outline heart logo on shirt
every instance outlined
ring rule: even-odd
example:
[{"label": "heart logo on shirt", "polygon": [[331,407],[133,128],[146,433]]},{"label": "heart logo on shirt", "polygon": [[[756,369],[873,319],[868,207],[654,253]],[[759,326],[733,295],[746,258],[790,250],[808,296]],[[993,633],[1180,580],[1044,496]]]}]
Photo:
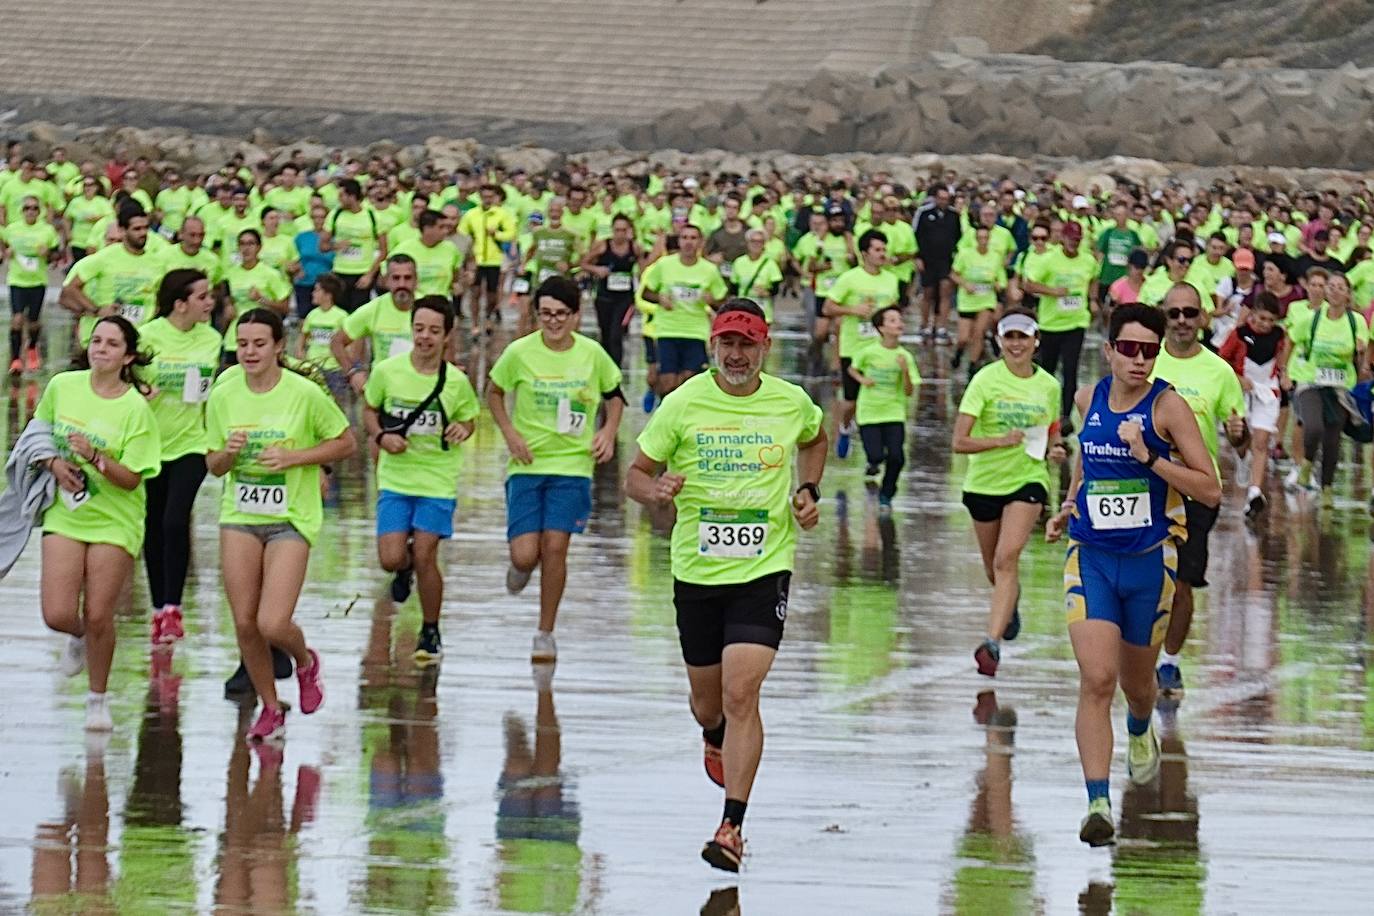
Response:
[{"label": "heart logo on shirt", "polygon": [[760,448],[758,453],[761,464],[766,468],[780,468],[783,464],[785,456],[785,451],[783,447],[779,445],[768,445]]}]

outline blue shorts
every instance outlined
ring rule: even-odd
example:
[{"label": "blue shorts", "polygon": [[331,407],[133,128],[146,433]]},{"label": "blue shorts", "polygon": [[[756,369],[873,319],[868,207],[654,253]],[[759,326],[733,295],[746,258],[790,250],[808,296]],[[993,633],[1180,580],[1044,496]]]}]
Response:
[{"label": "blue shorts", "polygon": [[659,337],[657,346],[658,352],[658,369],[661,374],[674,374],[682,372],[700,373],[708,366],[708,359],[705,342],[695,339]]},{"label": "blue shorts", "polygon": [[560,531],[576,534],[584,531],[591,511],[591,479],[586,477],[544,474],[511,474],[506,481],[507,515],[508,522],[507,531],[508,541],[526,534],[547,531]]},{"label": "blue shorts", "polygon": [[381,489],[378,494],[376,532],[379,537],[387,534],[421,532],[437,535],[441,538],[450,538],[453,533],[453,517],[457,499],[448,499],[407,495]]},{"label": "blue shorts", "polygon": [[1121,554],[1071,540],[1067,551],[1064,575],[1067,619],[1069,625],[1086,619],[1107,621],[1117,625],[1123,640],[1134,646],[1151,647],[1162,642],[1167,632],[1177,576],[1178,554],[1176,543],[1170,539],[1154,549],[1140,554]]}]

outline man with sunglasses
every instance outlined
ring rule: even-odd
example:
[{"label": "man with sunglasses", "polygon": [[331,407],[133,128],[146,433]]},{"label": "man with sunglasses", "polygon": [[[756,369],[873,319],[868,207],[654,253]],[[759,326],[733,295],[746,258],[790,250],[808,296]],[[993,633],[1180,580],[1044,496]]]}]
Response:
[{"label": "man with sunglasses", "polygon": [[740,832],[765,741],[758,697],[782,639],[799,530],[811,530],[819,521],[819,486],[828,450],[822,412],[801,387],[761,371],[772,344],[762,309],[750,299],[735,299],[725,303],[711,325],[711,355],[715,371],[692,378],[661,404],[638,439],[639,448],[626,479],[626,495],[649,507],[676,506],[671,552],[677,625],[690,685],[690,710],[703,731],[706,775],[725,791],[723,818],[701,856],[715,868],[738,873],[745,848]]},{"label": "man with sunglasses", "polygon": [[1140,291],[1140,302],[1149,305],[1160,306],[1169,290],[1179,283],[1186,283],[1195,288],[1206,311],[1210,313],[1212,298],[1211,290],[1206,289],[1190,275],[1190,269],[1194,259],[1195,251],[1191,242],[1183,239],[1170,244],[1165,255],[1163,268],[1158,268],[1148,276]]},{"label": "man with sunglasses", "polygon": [[[1183,397],[1195,415],[1215,472],[1219,473],[1217,465],[1219,426],[1224,426],[1226,437],[1233,447],[1243,450],[1250,437],[1245,420],[1245,396],[1237,376],[1226,361],[1202,345],[1198,333],[1207,320],[1196,287],[1180,282],[1167,293],[1162,307],[1167,321],[1164,348],[1156,361],[1151,379],[1164,378]],[[1193,614],[1193,589],[1206,587],[1209,534],[1217,519],[1218,509],[1185,497],[1184,502],[1187,524],[1187,539],[1178,549],[1177,583],[1169,626],[1157,675],[1159,686],[1165,696],[1177,700],[1183,689],[1178,656],[1187,637]]]},{"label": "man with sunglasses", "polygon": [[[541,568],[539,627],[533,639],[531,661],[537,664],[553,664],[558,656],[553,632],[566,580],[567,553],[572,535],[584,531],[591,511],[591,479],[595,465],[609,461],[614,455],[617,431],[625,404],[619,368],[598,342],[577,333],[581,293],[575,281],[557,274],[542,282],[532,297],[540,329],[509,344],[490,371],[487,404],[510,452],[506,483],[506,493],[510,565],[506,577],[507,591],[516,595],[526,587],[536,565]],[[606,418],[597,430],[596,417],[604,400]],[[514,401],[513,413],[507,409],[506,396],[509,391]]]},{"label": "man with sunglasses", "polygon": [[1118,683],[1127,699],[1128,777],[1136,785],[1149,784],[1159,772],[1160,748],[1152,717],[1156,698],[1155,659],[1168,627],[1179,541],[1186,537],[1184,496],[1213,507],[1219,503],[1222,490],[1190,408],[1166,381],[1149,379],[1167,327],[1163,313],[1143,305],[1127,304],[1112,312],[1104,354],[1111,374],[1076,393],[1075,403],[1085,422],[1079,434],[1080,447],[1064,504],[1047,525],[1047,539],[1054,542],[1067,530],[1069,538],[1064,577],[1069,635],[1081,675],[1075,732],[1090,806],[1080,828],[1080,840],[1095,847],[1112,842],[1115,832],[1108,796],[1113,739],[1111,707]]}]

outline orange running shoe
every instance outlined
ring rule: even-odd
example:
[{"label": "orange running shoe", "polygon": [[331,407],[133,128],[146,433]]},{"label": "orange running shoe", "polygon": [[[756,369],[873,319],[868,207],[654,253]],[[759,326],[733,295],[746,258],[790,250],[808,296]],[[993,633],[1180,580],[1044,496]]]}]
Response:
[{"label": "orange running shoe", "polygon": [[703,740],[704,748],[704,766],[706,774],[711,781],[721,788],[725,788],[722,750]]},{"label": "orange running shoe", "polygon": [[702,852],[702,859],[715,868],[735,873],[739,871],[744,853],[744,842],[738,828],[729,821],[722,821],[715,834],[714,838],[705,845]]}]

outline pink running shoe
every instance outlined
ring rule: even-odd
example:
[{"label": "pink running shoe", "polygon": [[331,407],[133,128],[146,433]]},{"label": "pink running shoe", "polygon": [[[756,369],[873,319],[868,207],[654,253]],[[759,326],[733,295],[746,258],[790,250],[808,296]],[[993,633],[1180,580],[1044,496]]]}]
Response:
[{"label": "pink running shoe", "polygon": [[258,742],[273,740],[284,737],[286,713],[284,709],[264,706],[257,720],[245,736],[251,741]]},{"label": "pink running shoe", "polygon": [[173,643],[184,638],[183,618],[180,607],[176,605],[167,605],[159,612],[155,613],[153,627],[153,639],[155,643],[165,645]]},{"label": "pink running shoe", "polygon": [[312,649],[307,649],[312,661],[310,666],[305,668],[298,668],[297,675],[299,688],[301,711],[305,714],[312,714],[320,708],[324,701],[324,694],[322,684],[320,680],[321,668],[321,661],[317,652]]}]

